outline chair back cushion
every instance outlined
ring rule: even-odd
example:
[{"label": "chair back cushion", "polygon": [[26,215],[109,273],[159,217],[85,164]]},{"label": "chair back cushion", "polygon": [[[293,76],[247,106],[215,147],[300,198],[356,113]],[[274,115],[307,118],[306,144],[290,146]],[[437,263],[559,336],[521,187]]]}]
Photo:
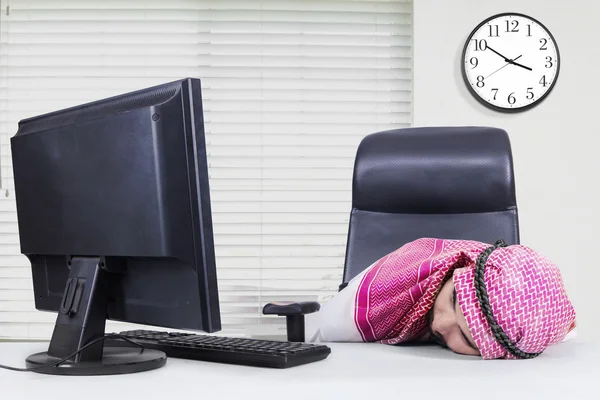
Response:
[{"label": "chair back cushion", "polygon": [[347,243],[344,274],[345,284],[382,256],[413,240],[423,237],[476,240],[492,244],[501,237],[509,244],[519,244],[518,217],[511,146],[508,135],[504,130],[490,127],[419,127],[379,132],[366,136],[360,144],[356,155],[353,180],[352,206]]}]

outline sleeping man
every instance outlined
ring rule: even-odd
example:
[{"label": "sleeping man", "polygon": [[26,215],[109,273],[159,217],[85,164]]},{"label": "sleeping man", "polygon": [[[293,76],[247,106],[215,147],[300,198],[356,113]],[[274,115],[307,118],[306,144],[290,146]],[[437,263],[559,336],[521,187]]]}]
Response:
[{"label": "sleeping man", "polygon": [[459,354],[479,356],[485,359],[509,358],[516,359],[536,357],[548,347],[563,340],[575,327],[575,311],[567,296],[559,268],[542,255],[523,245],[506,245],[501,241],[492,245],[474,241],[422,238],[409,243],[378,260],[350,282],[347,287],[322,306],[320,311],[306,316],[306,339],[310,342],[378,342],[391,345],[404,343],[435,342]]}]

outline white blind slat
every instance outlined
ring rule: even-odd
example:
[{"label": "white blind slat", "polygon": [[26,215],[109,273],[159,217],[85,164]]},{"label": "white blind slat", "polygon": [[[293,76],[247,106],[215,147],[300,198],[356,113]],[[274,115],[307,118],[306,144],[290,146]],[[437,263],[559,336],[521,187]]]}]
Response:
[{"label": "white blind slat", "polygon": [[[237,10],[264,9],[283,10],[342,10],[365,11],[372,10],[376,7],[384,7],[388,11],[392,8],[396,9],[400,7],[407,9],[410,3],[405,1],[385,0],[346,1],[342,0],[335,1],[307,0],[293,0],[289,1],[273,0],[265,0],[257,2],[252,2],[245,0],[230,0],[206,1],[200,2],[196,0],[171,0],[167,2],[163,0],[144,0],[142,8],[146,9],[177,9],[181,8],[190,9],[214,9]],[[106,0],[101,3],[97,2],[89,2],[81,4],[76,3],[72,0],[53,0],[52,4],[55,9],[82,11],[96,11],[104,7],[104,9],[125,10],[135,8],[139,3],[134,1]],[[27,0],[30,7],[37,9],[43,9],[49,5],[46,0]]]},{"label": "white blind slat", "polygon": [[[35,311],[29,260],[20,253],[10,143],[21,119],[190,76],[201,79],[223,330],[220,334],[232,336],[284,333],[285,320],[261,315],[262,305],[272,301],[325,301],[335,293],[342,279],[349,215],[351,208],[352,172],[357,146],[365,134],[412,125],[412,0],[86,0],[0,0],[0,235],[0,338],[49,338],[57,315]],[[145,328],[137,325],[109,321],[108,331]]]}]

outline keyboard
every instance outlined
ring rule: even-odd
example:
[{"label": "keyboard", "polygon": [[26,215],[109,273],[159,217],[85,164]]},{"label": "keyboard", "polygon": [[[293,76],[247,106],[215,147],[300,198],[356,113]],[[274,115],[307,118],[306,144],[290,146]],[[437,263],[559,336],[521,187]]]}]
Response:
[{"label": "keyboard", "polygon": [[[146,330],[121,331],[119,334],[147,348],[163,351],[168,357],[212,362],[271,368],[287,368],[319,361],[328,357],[331,352],[330,348],[324,345],[244,338],[233,338],[185,333],[165,332]],[[105,346],[122,347],[130,347],[135,346],[123,340],[111,339],[106,341]]]}]

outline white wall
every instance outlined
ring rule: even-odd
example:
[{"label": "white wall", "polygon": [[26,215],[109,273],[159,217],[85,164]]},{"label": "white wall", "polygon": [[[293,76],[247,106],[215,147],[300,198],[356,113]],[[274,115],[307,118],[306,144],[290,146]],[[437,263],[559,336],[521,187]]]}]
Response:
[{"label": "white wall", "polygon": [[[488,0],[416,0],[414,10],[414,72],[414,126],[435,125],[484,125],[504,128],[510,135],[514,157],[522,243],[547,255],[561,268],[568,291],[578,313],[580,338],[596,340],[595,333],[600,330],[600,258],[595,256],[600,248],[600,235],[596,232],[600,224],[600,160],[596,153],[600,142],[600,23],[600,3],[596,0],[561,1],[535,0],[522,1],[516,0],[493,1]],[[562,60],[560,74],[554,90],[543,103],[524,113],[509,115],[494,112],[481,105],[471,96],[463,82],[461,74],[461,52],[470,32],[485,18],[501,12],[520,12],[540,20],[553,34],[558,44]]]}]

